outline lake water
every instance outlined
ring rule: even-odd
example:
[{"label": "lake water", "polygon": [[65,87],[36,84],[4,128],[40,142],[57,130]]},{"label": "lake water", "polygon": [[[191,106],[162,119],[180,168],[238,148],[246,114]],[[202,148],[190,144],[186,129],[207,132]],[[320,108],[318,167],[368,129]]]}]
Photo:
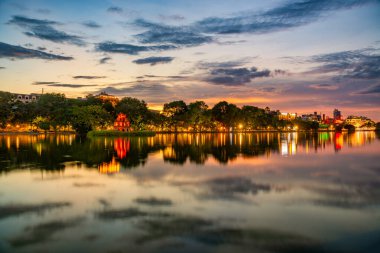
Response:
[{"label": "lake water", "polygon": [[100,138],[80,140],[71,135],[45,136],[17,135],[0,135],[0,252],[248,252],[380,252],[380,136],[374,132],[357,132],[352,134],[332,133],[307,134],[303,133],[203,134],[168,134],[145,138]]}]

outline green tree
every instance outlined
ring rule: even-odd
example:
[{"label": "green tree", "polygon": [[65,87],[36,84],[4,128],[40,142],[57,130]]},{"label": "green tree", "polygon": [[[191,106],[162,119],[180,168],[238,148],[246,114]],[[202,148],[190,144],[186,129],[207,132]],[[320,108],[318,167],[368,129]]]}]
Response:
[{"label": "green tree", "polygon": [[212,115],[213,119],[214,119],[222,124],[227,129],[235,127],[238,122],[240,118],[240,110],[237,106],[233,104],[229,104],[228,102],[224,101],[217,103],[212,109]]},{"label": "green tree", "polygon": [[148,121],[150,114],[149,116],[150,113],[145,102],[146,101],[141,100],[141,101],[135,98],[127,97],[125,97],[117,104],[115,109],[117,114],[118,113],[122,113],[126,114],[133,128],[140,130],[144,129],[145,125]]},{"label": "green tree", "polygon": [[32,122],[32,124],[38,128],[39,128],[45,131],[45,132],[49,130],[50,128],[50,124],[49,119],[45,118],[47,117],[37,116]]},{"label": "green tree", "polygon": [[185,102],[181,100],[179,101],[175,101],[168,103],[164,104],[163,113],[163,115],[167,117],[169,127],[170,127],[174,126],[176,132],[179,126],[185,127],[186,114],[188,110],[188,108]]},{"label": "green tree", "polygon": [[187,115],[188,122],[192,125],[193,129],[199,131],[197,130],[202,131],[202,127],[204,127],[208,125],[210,120],[210,115],[208,112],[208,108],[207,104],[203,101],[195,101],[197,102],[190,103],[188,107],[188,113],[187,111],[188,117]]},{"label": "green tree", "polygon": [[101,106],[97,105],[88,105],[90,106],[74,107],[71,116],[71,124],[72,126],[78,134],[83,135],[92,130],[98,127],[104,127],[112,121],[110,116]]},{"label": "green tree", "polygon": [[8,92],[4,92],[0,91],[0,128],[5,128],[7,124],[11,119],[12,113],[12,109],[13,98],[12,94]]},{"label": "green tree", "polygon": [[37,102],[37,115],[47,118],[54,130],[56,131],[58,127],[63,126],[67,126],[69,123],[69,117],[70,113],[69,108],[69,103],[64,94],[56,93],[47,93],[42,95],[41,95]]}]

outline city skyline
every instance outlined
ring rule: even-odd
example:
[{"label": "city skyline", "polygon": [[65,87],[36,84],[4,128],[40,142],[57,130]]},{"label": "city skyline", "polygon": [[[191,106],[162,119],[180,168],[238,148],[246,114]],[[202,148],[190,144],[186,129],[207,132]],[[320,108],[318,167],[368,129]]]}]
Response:
[{"label": "city skyline", "polygon": [[1,77],[0,90],[18,93],[37,93],[41,91],[65,93],[69,98],[104,92],[121,97],[128,96],[145,100],[151,109],[160,109],[164,103],[176,100],[192,101],[202,100],[211,106],[223,100],[239,105],[267,106],[285,112],[310,113],[316,111],[330,116],[334,108],[338,108],[346,115],[364,115],[375,120],[380,121],[380,28],[378,24],[380,13],[380,1],[361,0],[337,1],[204,1],[200,2],[188,1],[64,1],[12,1],[2,0],[0,4],[0,73]]}]

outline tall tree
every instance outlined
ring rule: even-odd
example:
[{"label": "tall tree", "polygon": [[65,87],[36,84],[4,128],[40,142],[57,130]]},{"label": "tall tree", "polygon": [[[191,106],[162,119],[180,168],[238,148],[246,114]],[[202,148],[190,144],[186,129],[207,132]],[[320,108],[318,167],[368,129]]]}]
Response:
[{"label": "tall tree", "polygon": [[71,122],[72,127],[81,135],[85,135],[88,132],[98,127],[104,127],[111,122],[111,117],[101,106],[97,105],[88,105],[90,106],[74,107],[72,111]]},{"label": "tall tree", "polygon": [[174,126],[175,130],[176,132],[179,126],[185,127],[186,114],[188,110],[188,108],[185,102],[181,100],[178,101],[174,101],[169,103],[164,104],[163,113],[168,119],[169,127],[170,127]]},{"label": "tall tree", "polygon": [[13,98],[12,94],[8,92],[4,92],[0,91],[0,128],[5,128],[8,122],[10,121],[12,113],[12,106]]},{"label": "tall tree", "polygon": [[194,130],[202,130],[202,126],[204,126],[208,124],[210,119],[210,114],[206,113],[208,112],[208,105],[203,101],[195,101],[197,102],[190,103],[188,107],[188,116],[187,118],[189,122],[192,126]]},{"label": "tall tree", "polygon": [[41,95],[37,102],[37,114],[48,119],[50,124],[55,131],[60,126],[65,126],[69,124],[69,104],[64,94],[58,93],[48,93]]},{"label": "tall tree", "polygon": [[237,106],[233,104],[229,104],[228,102],[224,101],[217,103],[212,109],[212,115],[214,119],[222,124],[225,128],[230,129],[231,127],[234,128],[238,122],[240,115],[240,110]]},{"label": "tall tree", "polygon": [[125,97],[117,104],[115,109],[117,114],[118,113],[122,113],[126,114],[131,123],[132,127],[133,128],[139,130],[143,129],[148,120],[149,116],[149,112],[146,104],[145,101],[134,98],[129,97]]}]

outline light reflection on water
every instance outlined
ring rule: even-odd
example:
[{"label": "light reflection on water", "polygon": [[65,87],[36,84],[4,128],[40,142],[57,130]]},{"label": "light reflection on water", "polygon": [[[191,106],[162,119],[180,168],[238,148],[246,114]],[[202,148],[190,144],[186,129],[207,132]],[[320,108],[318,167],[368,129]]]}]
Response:
[{"label": "light reflection on water", "polygon": [[238,251],[279,252],[378,252],[380,236],[380,137],[374,132],[357,132],[352,134],[340,133],[322,133],[316,134],[294,133],[224,134],[168,134],[145,138],[98,138],[80,141],[71,135],[48,136],[10,135],[0,136],[0,252],[195,252],[225,252]]}]

